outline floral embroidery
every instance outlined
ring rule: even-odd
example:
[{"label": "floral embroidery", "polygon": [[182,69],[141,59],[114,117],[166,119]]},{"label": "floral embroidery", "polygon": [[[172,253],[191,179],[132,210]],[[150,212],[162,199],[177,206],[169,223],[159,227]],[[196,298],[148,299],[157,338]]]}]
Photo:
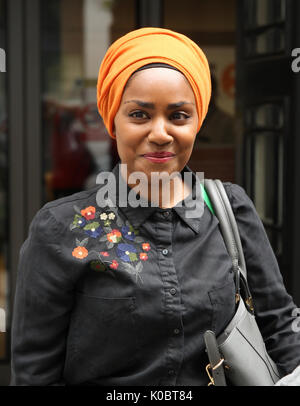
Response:
[{"label": "floral embroidery", "polygon": [[148,259],[148,255],[145,253],[140,253],[140,259],[144,261]]},{"label": "floral embroidery", "polygon": [[79,246],[73,250],[72,255],[77,258],[80,259],[82,259],[86,257],[87,255],[88,257],[88,251],[85,247],[81,246]]},{"label": "floral embroidery", "polygon": [[117,255],[123,260],[127,262],[130,262],[137,261],[136,250],[137,249],[133,246],[129,244],[120,243],[117,247]]},{"label": "floral embroidery", "polygon": [[[92,254],[99,259],[89,261],[90,268],[96,271],[106,272],[125,271],[135,276],[137,282],[142,280],[141,274],[143,267],[143,262],[148,260],[148,253],[151,248],[149,243],[139,236],[139,231],[130,224],[128,220],[124,221],[118,214],[117,208],[111,208],[103,212],[97,212],[95,206],[89,206],[81,210],[76,206],[74,206],[75,213],[73,221],[70,225],[70,230],[80,233],[84,236],[83,239],[76,238],[76,247],[71,254],[80,261]],[[106,246],[106,250],[98,251],[94,249],[86,248],[89,243],[91,237],[93,241],[97,240]]]},{"label": "floral embroidery", "polygon": [[115,229],[113,230],[112,231],[112,232],[107,234],[107,239],[108,241],[113,243],[117,243],[122,239],[122,235],[119,230]]},{"label": "floral embroidery", "polygon": [[88,224],[83,228],[85,230],[86,234],[87,234],[92,237],[95,238],[99,237],[103,232],[102,228],[101,228],[99,223],[97,222],[93,222]]},{"label": "floral embroidery", "polygon": [[93,261],[91,261],[90,265],[91,269],[92,269],[96,271],[105,271],[106,269],[106,265],[101,262],[102,261],[95,260]]},{"label": "floral embroidery", "polygon": [[96,210],[95,207],[91,206],[87,207],[86,209],[82,210],[81,211],[82,216],[83,216],[87,219],[85,220],[90,220],[95,218],[95,214]]},{"label": "floral embroidery", "polygon": [[115,269],[117,269],[119,264],[117,264],[119,263],[115,260],[114,259],[110,265],[110,268]]}]

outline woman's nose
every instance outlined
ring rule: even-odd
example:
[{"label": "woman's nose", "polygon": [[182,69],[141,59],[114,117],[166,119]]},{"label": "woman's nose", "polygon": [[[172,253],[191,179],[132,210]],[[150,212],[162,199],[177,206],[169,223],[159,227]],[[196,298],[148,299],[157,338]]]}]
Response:
[{"label": "woman's nose", "polygon": [[174,139],[173,138],[168,132],[167,124],[165,120],[162,118],[161,118],[154,120],[152,123],[151,129],[149,134],[148,137],[149,142],[153,142],[162,145],[170,142]]}]

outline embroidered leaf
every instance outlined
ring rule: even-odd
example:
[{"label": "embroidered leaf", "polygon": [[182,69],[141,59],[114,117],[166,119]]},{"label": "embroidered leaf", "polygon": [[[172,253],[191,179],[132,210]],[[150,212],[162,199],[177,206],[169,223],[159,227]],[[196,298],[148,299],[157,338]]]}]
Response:
[{"label": "embroidered leaf", "polygon": [[119,217],[117,217],[116,222],[116,223],[118,227],[122,227],[124,225],[124,221]]},{"label": "embroidered leaf", "polygon": [[137,236],[137,238],[136,236],[134,241],[137,243],[143,243],[144,241],[145,240],[141,237]]},{"label": "embroidered leaf", "polygon": [[97,222],[93,222],[88,224],[84,227],[84,230],[91,230],[96,229],[101,225]]},{"label": "embroidered leaf", "polygon": [[79,208],[77,207],[79,206],[74,205],[73,207],[75,211],[76,212],[81,215],[81,212]]},{"label": "embroidered leaf", "polygon": [[107,245],[106,243],[108,249],[110,249],[114,247],[114,243],[109,241],[107,241]]},{"label": "embroidered leaf", "polygon": [[83,247],[87,245],[89,239],[87,238],[85,238],[85,239],[81,241],[80,246],[84,246]]},{"label": "embroidered leaf", "polygon": [[72,225],[71,223],[69,227],[71,231],[74,229],[80,227],[78,225],[72,223]]},{"label": "embroidered leaf", "polygon": [[142,263],[140,262],[142,261],[138,262],[138,264],[136,266],[136,271],[140,273],[142,271],[143,267]]},{"label": "embroidered leaf", "polygon": [[81,246],[81,244],[80,240],[76,238],[76,244],[77,246]]},{"label": "embroidered leaf", "polygon": [[129,257],[131,261],[137,261],[138,259],[136,254],[134,253],[129,253]]},{"label": "embroidered leaf", "polygon": [[107,241],[107,237],[108,236],[104,235],[100,238],[99,239],[100,242]]},{"label": "embroidered leaf", "polygon": [[103,227],[104,232],[108,233],[112,232],[112,228],[110,227]]},{"label": "embroidered leaf", "polygon": [[100,216],[100,212],[96,212],[95,214],[95,218],[99,218]]}]

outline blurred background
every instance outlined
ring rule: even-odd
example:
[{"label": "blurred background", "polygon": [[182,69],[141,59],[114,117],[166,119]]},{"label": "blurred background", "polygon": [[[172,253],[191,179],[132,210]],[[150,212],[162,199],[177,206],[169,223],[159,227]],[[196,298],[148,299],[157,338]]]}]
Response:
[{"label": "blurred background", "polygon": [[214,178],[237,183],[244,187],[254,203],[265,227],[279,264],[288,291],[300,307],[300,158],[300,74],[292,72],[292,50],[300,46],[300,5],[298,0],[147,0],[0,0],[0,47],[6,52],[6,72],[0,72],[0,308],[6,312],[6,326],[0,323],[0,385],[8,385],[10,377],[10,332],[19,250],[28,233],[28,227],[37,210],[49,201],[94,186],[96,175],[101,171],[111,170],[118,160],[115,142],[108,136],[96,107],[96,85],[99,66],[108,46],[116,39],[131,30],[145,26],[160,26],[183,33],[195,41],[207,55],[212,71],[213,93],[208,114],[197,137],[189,165],[195,171],[203,171],[206,178]]}]

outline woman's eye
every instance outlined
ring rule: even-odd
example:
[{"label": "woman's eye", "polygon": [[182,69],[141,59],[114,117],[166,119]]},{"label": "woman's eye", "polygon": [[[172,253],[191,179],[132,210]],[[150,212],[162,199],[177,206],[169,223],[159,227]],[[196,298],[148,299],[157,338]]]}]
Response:
[{"label": "woman's eye", "polygon": [[130,113],[129,116],[135,118],[139,119],[143,119],[147,118],[147,114],[144,112],[140,111],[137,111]]},{"label": "woman's eye", "polygon": [[184,120],[189,118],[189,115],[185,113],[181,112],[174,112],[171,117],[174,120]]}]

